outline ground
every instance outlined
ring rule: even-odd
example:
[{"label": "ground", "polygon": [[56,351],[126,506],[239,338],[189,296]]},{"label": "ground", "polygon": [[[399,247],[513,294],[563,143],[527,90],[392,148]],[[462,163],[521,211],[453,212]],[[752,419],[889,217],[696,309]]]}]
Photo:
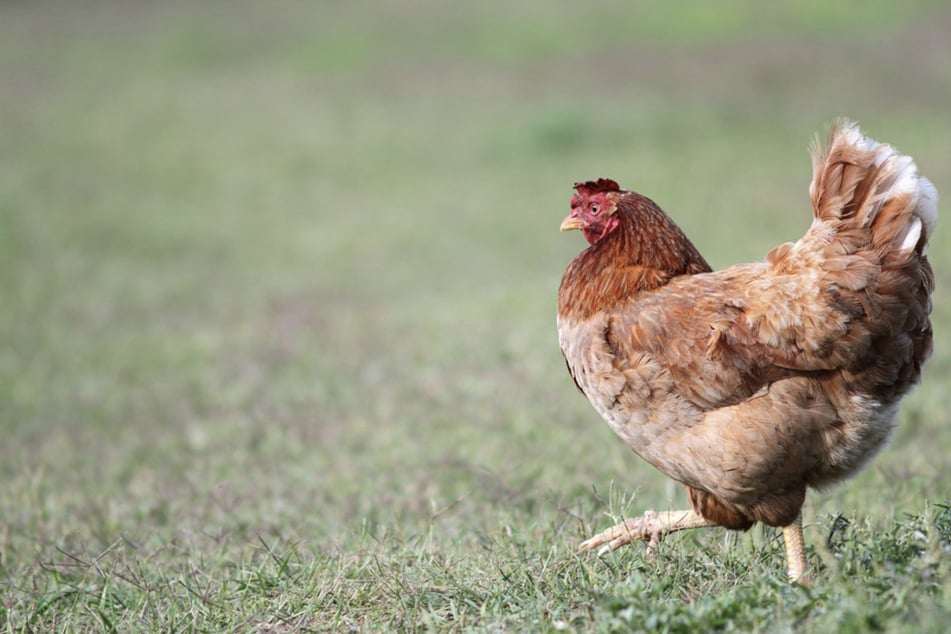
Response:
[{"label": "ground", "polygon": [[781,539],[775,529],[673,535],[652,559],[636,546],[602,557],[576,554],[577,543],[621,516],[684,506],[684,493],[626,450],[573,387],[558,350],[553,317],[559,276],[584,243],[558,231],[575,181],[606,176],[655,199],[677,220],[715,267],[757,258],[808,227],[809,141],[837,115],[857,118],[872,136],[909,152],[946,197],[950,195],[951,12],[939,2],[788,3],[773,9],[745,2],[677,4],[526,2],[295,3],[278,11],[260,3],[7,2],[0,4],[0,521],[0,623],[2,631],[608,630],[941,631],[951,614],[951,426],[948,419],[951,241],[942,218],[933,241],[936,347],[920,388],[904,403],[895,440],[864,473],[844,486],[809,494],[804,531],[816,579],[811,589],[786,584]]}]

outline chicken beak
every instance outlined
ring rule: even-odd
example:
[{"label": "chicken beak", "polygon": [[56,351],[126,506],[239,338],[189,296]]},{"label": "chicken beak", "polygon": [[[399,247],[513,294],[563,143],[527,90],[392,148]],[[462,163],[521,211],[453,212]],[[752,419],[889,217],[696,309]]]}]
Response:
[{"label": "chicken beak", "polygon": [[579,218],[568,215],[562,222],[560,226],[560,231],[565,231],[578,230],[582,228],[583,224]]}]

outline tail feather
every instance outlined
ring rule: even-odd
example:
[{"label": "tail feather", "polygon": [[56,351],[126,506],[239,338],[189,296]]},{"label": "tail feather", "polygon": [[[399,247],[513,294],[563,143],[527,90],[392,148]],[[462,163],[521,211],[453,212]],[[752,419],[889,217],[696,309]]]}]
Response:
[{"label": "tail feather", "polygon": [[836,239],[845,253],[867,246],[870,232],[871,248],[881,256],[893,250],[923,252],[937,222],[937,191],[930,181],[920,175],[912,158],[901,154],[889,145],[877,142],[864,135],[856,123],[840,119],[831,128],[825,150],[816,142],[813,151],[813,178],[810,189],[815,219],[837,226]]},{"label": "tail feather", "polygon": [[[796,341],[796,355],[782,361],[795,368],[814,369],[848,368],[856,373],[849,391],[866,390],[884,403],[893,402],[908,390],[920,374],[920,366],[931,350],[930,316],[934,276],[924,252],[937,220],[937,194],[933,185],[919,174],[913,160],[890,146],[865,137],[855,123],[842,120],[833,125],[826,148],[813,152],[814,175],[809,189],[814,208],[814,223],[798,242],[777,247],[767,256],[771,272],[790,280],[802,280],[805,273],[818,283],[816,296],[802,296],[797,304],[780,298],[776,310],[767,305],[762,314],[748,316],[760,331],[772,333],[772,341]],[[900,381],[878,380],[893,370],[906,377]],[[794,320],[789,319],[790,305],[799,312]]]}]

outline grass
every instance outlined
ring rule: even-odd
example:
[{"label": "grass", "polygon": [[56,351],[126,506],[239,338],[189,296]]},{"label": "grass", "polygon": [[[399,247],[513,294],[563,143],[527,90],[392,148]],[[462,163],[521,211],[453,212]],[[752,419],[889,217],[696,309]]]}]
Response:
[{"label": "grass", "polygon": [[784,578],[781,538],[772,528],[672,536],[654,559],[634,547],[601,558],[576,554],[574,545],[618,516],[685,504],[683,493],[624,448],[571,386],[554,335],[554,302],[559,276],[582,243],[557,231],[575,180],[607,175],[658,200],[677,219],[715,266],[756,258],[808,227],[808,139],[836,115],[855,116],[874,136],[909,152],[942,192],[951,191],[949,39],[951,15],[940,3],[787,3],[788,9],[764,9],[746,2],[684,4],[681,11],[628,3],[483,3],[456,7],[437,2],[292,4],[279,11],[252,3],[123,3],[0,3],[0,495],[0,631],[772,631],[942,631],[951,613],[951,464],[948,408],[951,244],[942,223],[934,239],[936,348],[922,385],[905,403],[893,445],[847,486],[809,494],[805,530],[817,582],[810,588],[790,587]]}]

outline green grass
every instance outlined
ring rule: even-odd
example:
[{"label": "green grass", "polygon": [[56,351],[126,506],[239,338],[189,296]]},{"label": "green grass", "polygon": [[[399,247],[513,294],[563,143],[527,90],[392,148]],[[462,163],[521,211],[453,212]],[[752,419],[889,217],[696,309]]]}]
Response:
[{"label": "green grass", "polygon": [[950,192],[951,13],[938,4],[788,2],[782,10],[739,1],[660,9],[653,3],[446,3],[422,1],[391,3],[292,3],[279,9],[255,3],[6,2],[0,6],[0,631],[308,631],[423,630],[474,631],[943,631],[951,614],[951,420],[944,400],[951,368],[951,240],[942,220],[933,242],[936,348],[922,385],[905,403],[894,443],[851,483],[808,497],[805,531],[816,579],[811,589],[786,584],[781,539],[774,529],[673,535],[653,559],[637,546],[603,557],[577,555],[575,544],[621,515],[685,505],[684,493],[624,448],[573,388],[557,349],[553,308],[559,276],[583,243],[558,231],[575,180],[607,175],[658,200],[716,266],[756,258],[809,226],[807,147],[812,135],[839,114],[858,118],[873,136],[911,153],[941,192]]}]

